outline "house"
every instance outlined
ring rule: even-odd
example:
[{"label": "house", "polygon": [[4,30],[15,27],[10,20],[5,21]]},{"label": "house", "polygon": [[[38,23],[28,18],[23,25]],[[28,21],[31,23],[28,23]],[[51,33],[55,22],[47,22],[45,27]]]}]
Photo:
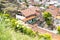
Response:
[{"label": "house", "polygon": [[[20,14],[15,16],[26,23],[32,24],[38,21],[39,20],[42,21],[41,14],[40,9],[37,7],[32,7],[28,8],[24,10],[19,10],[20,13],[18,13]],[[41,20],[40,20],[40,19],[41,19]]]},{"label": "house", "polygon": [[59,13],[59,8],[55,7],[57,6],[51,5],[50,5],[48,9],[45,10],[50,13],[51,13],[53,17],[56,17]]}]

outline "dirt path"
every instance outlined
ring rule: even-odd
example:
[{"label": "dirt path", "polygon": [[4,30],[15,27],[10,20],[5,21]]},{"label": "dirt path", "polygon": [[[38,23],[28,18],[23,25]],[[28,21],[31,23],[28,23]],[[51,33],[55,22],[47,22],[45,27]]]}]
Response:
[{"label": "dirt path", "polygon": [[32,29],[32,30],[37,32],[37,31],[42,34],[47,33],[48,33],[52,36],[52,40],[60,40],[60,35],[50,32],[41,28],[40,28],[36,25],[29,25]]}]

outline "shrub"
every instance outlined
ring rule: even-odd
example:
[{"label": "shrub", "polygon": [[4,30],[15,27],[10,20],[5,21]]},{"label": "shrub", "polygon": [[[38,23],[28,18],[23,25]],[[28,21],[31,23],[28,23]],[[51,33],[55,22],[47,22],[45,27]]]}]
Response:
[{"label": "shrub", "polygon": [[45,11],[43,14],[43,16],[47,24],[50,25],[52,22],[52,15],[50,13]]},{"label": "shrub", "polygon": [[60,26],[57,27],[58,34],[60,34]]},{"label": "shrub", "polygon": [[44,34],[43,37],[44,35],[44,39],[49,40],[51,40],[51,38],[50,34]]},{"label": "shrub", "polygon": [[13,18],[12,17],[10,21],[11,23],[11,27],[13,28],[17,27],[17,23],[16,22],[17,20]]},{"label": "shrub", "polygon": [[16,26],[18,26],[16,29],[23,33],[31,36],[35,36],[36,34],[34,31],[33,32],[31,28],[26,28],[28,27],[21,24],[20,24]]},{"label": "shrub", "polygon": [[27,34],[34,37],[36,34],[36,33],[29,28],[27,28],[26,33]]},{"label": "shrub", "polygon": [[4,17],[10,17],[10,15],[8,14],[3,14]]},{"label": "shrub", "polygon": [[46,34],[48,33],[44,34],[39,34],[39,38],[42,40],[42,39],[47,40],[51,40],[51,38],[50,34]]}]

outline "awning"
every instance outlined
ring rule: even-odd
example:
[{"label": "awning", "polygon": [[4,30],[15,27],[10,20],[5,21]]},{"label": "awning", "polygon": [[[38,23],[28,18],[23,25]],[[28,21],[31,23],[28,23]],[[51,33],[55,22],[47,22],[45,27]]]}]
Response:
[{"label": "awning", "polygon": [[33,16],[23,19],[24,23],[25,22],[32,19],[36,17],[37,16]]}]

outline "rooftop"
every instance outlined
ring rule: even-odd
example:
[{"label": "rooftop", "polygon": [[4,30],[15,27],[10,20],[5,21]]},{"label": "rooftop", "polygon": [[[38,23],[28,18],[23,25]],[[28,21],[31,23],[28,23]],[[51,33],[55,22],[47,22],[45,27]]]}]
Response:
[{"label": "rooftop", "polygon": [[45,10],[51,13],[53,17],[57,17],[55,16],[59,15],[60,11],[60,8],[58,8],[52,5],[53,6],[49,6],[49,9]]},{"label": "rooftop", "polygon": [[29,17],[27,16],[33,15],[37,13],[36,10],[41,10],[37,7],[31,7],[29,8],[28,8],[24,10],[20,10],[20,11],[25,17]]}]

